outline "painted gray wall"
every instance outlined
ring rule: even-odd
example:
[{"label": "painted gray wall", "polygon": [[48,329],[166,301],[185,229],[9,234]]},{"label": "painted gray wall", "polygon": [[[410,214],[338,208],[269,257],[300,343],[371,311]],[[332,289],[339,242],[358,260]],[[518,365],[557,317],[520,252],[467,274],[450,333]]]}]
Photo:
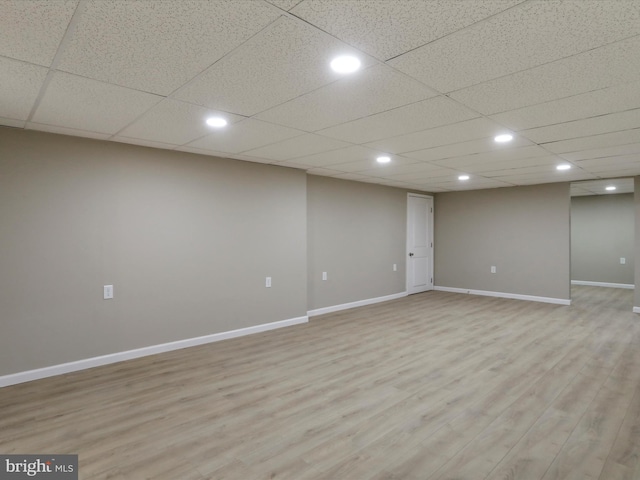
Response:
[{"label": "painted gray wall", "polygon": [[[306,232],[306,173],[297,170],[119,144],[0,127],[0,375],[12,373],[162,343],[303,316],[307,311]],[[104,284],[114,284],[115,299],[102,300]],[[265,289],[265,276],[273,277],[273,288]]]},{"label": "painted gray wall", "polygon": [[[580,196],[571,198],[571,280],[626,284],[634,284],[634,250],[635,208],[633,194]],[[626,258],[626,264],[620,264],[620,257]]]},{"label": "painted gray wall", "polygon": [[[640,278],[640,176],[634,177],[634,186],[635,224],[635,264],[634,278]],[[634,306],[640,307],[640,288],[635,288],[634,293]]]},{"label": "painted gray wall", "polygon": [[[566,299],[570,299],[570,206],[569,183],[554,184],[435,194],[435,284],[439,286]],[[489,273],[492,265],[497,266],[497,274]]]},{"label": "painted gray wall", "polygon": [[[307,183],[308,221],[308,259],[309,281],[308,288],[309,310],[404,292],[406,281],[405,267],[407,191],[378,185],[353,182],[325,177],[309,175]],[[322,281],[322,272],[328,272],[328,281]],[[399,269],[394,272],[391,267],[395,262]]]}]

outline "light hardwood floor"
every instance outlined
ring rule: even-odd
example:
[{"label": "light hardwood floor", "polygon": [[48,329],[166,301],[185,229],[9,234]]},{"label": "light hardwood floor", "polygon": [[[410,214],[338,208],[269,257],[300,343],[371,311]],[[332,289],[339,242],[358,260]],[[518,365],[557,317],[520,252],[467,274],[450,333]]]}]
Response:
[{"label": "light hardwood floor", "polygon": [[89,480],[192,479],[330,479],[334,480],[433,479],[506,480],[598,479],[603,480],[640,479],[640,316],[632,313],[632,290],[574,287],[572,307],[438,292],[429,292],[390,302],[313,318],[310,323],[0,389],[0,453],[79,453],[81,478]]}]

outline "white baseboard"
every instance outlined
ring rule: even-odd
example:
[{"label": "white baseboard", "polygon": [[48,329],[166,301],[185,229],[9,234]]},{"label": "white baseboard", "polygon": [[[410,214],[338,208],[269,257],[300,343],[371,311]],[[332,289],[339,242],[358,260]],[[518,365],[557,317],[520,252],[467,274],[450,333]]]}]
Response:
[{"label": "white baseboard", "polygon": [[338,305],[311,310],[307,312],[308,317],[310,317],[334,312],[368,305],[406,297],[408,295],[407,291],[395,294],[357,301]]},{"label": "white baseboard", "polygon": [[308,322],[308,317],[304,316],[285,320],[208,335],[156,345],[81,360],[7,375],[0,377],[0,388],[7,386],[59,375],[142,357],[200,345],[285,327]]},{"label": "white baseboard", "polygon": [[477,290],[448,287],[436,286],[435,285],[434,290],[447,292],[468,294],[485,296],[532,301],[555,304],[562,305],[570,305],[572,300],[549,297],[544,297],[509,293]]},{"label": "white baseboard", "polygon": [[571,284],[574,285],[592,286],[601,287],[615,288],[630,289],[634,289],[636,285],[632,284],[609,283],[601,282],[584,281],[576,280],[571,280]]}]

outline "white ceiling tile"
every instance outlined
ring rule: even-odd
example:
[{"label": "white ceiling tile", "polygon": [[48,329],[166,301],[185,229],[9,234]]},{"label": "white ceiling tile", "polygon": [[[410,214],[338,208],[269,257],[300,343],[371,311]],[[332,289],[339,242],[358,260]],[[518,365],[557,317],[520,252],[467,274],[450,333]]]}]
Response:
[{"label": "white ceiling tile", "polygon": [[597,175],[611,176],[612,175],[640,175],[640,163],[637,158],[630,160],[618,157],[601,159],[602,163],[590,163],[596,160],[587,160],[583,162],[576,162],[577,165],[584,170]]},{"label": "white ceiling tile", "polygon": [[403,173],[389,176],[389,178],[394,180],[403,181],[420,184],[443,182],[450,181],[447,179],[457,178],[460,173],[459,171],[452,169],[444,168],[436,166],[436,168],[421,172]]},{"label": "white ceiling tile", "polygon": [[258,114],[256,118],[309,131],[318,130],[419,101],[437,95],[431,89],[383,65],[376,65],[283,104]]},{"label": "white ceiling tile", "polygon": [[408,157],[424,161],[431,161],[474,154],[500,150],[506,150],[522,146],[532,145],[532,142],[525,138],[517,136],[507,144],[495,142],[492,137],[451,144],[407,153],[405,155]]},{"label": "white ceiling tile", "polygon": [[120,136],[117,136],[110,139],[117,142],[130,144],[134,145],[150,147],[154,148],[174,150],[175,145],[164,143],[132,138]]},{"label": "white ceiling tile", "polygon": [[640,82],[633,82],[588,92],[568,97],[493,115],[491,119],[516,131],[549,125],[557,124],[631,109],[640,108]]},{"label": "white ceiling tile", "polygon": [[576,161],[575,164],[590,171],[597,171],[600,169],[621,168],[619,167],[629,168],[640,165],[640,153],[636,154],[632,154],[623,156],[619,156],[603,158],[599,158]]},{"label": "white ceiling tile", "polygon": [[500,188],[504,188],[513,187],[514,185],[510,183],[504,182],[491,182],[489,183],[476,184],[472,183],[464,183],[452,184],[448,185],[449,191],[464,191],[482,189]]},{"label": "white ceiling tile", "polygon": [[266,3],[249,1],[227,1],[205,2],[193,0],[134,1],[124,0],[87,0],[84,12],[79,19],[74,32],[61,58],[59,69],[84,76],[141,90],[165,95],[169,94],[255,34],[279,16],[278,11]]},{"label": "white ceiling tile", "polygon": [[393,59],[389,63],[400,70],[420,80],[442,92],[449,92],[566,57],[635,35],[640,34],[640,3],[633,1],[610,2],[577,0],[546,1],[527,2]]},{"label": "white ceiling tile", "polygon": [[220,60],[174,95],[175,98],[216,109],[250,116],[300,96],[344,77],[329,68],[330,60],[340,54],[358,55],[364,67],[370,66],[374,61],[329,35],[303,22],[282,17],[227,56]]},{"label": "white ceiling tile", "polygon": [[58,126],[41,124],[30,122],[25,126],[28,129],[66,135],[89,138],[105,140],[109,138],[110,134],[99,133],[77,129],[69,128]]},{"label": "white ceiling tile", "polygon": [[458,191],[482,189],[511,187],[514,184],[493,179],[485,179],[481,177],[473,177],[467,181],[459,181],[456,176],[449,181],[441,183],[429,184],[424,185],[427,189],[432,187],[445,188],[450,191]]},{"label": "white ceiling tile", "polygon": [[[375,159],[381,152],[360,146],[351,146],[345,148],[292,159],[291,162],[296,165],[305,165],[308,167],[326,167],[330,165],[343,164],[363,160]],[[334,167],[328,167],[333,169]]]},{"label": "white ceiling tile", "polygon": [[573,169],[566,172],[546,174],[535,173],[518,175],[511,175],[500,177],[498,179],[505,182],[512,183],[515,185],[531,185],[545,183],[569,182],[581,180],[594,179],[598,177],[582,170]]},{"label": "white ceiling tile", "polygon": [[574,161],[621,156],[631,154],[635,154],[640,152],[640,143],[632,143],[630,144],[585,150],[574,152],[558,154],[561,157],[568,161]]},{"label": "white ceiling tile", "polygon": [[[168,0],[160,2],[123,0],[39,0],[0,0],[0,85],[0,124],[134,144],[291,168],[370,183],[433,192],[564,181],[640,175],[640,2],[620,0],[614,4],[596,0],[508,1],[432,0],[303,1],[291,0]],[[358,52],[365,65],[357,74],[338,78],[326,65],[337,51]],[[224,130],[212,130],[204,124],[206,117],[224,114],[231,124]],[[510,145],[495,144],[492,137],[507,130],[518,132]],[[391,63],[421,76],[418,80],[368,55],[365,51],[384,59],[399,56]],[[446,91],[487,80],[444,96],[424,84],[427,77]],[[384,153],[394,156],[391,165],[377,164],[374,158]],[[570,172],[559,173],[554,166],[567,161],[574,165]],[[457,181],[462,172],[472,176],[469,182]],[[58,51],[51,73],[37,62],[48,66]],[[30,15],[28,5],[41,7]],[[33,120],[27,118],[38,101]]]},{"label": "white ceiling tile", "polygon": [[464,167],[466,171],[482,174],[486,171],[509,170],[508,169],[540,166],[547,165],[552,165],[554,169],[558,164],[567,163],[557,156],[548,156],[546,157],[520,158],[510,158],[505,160],[481,162],[481,163],[466,165]]},{"label": "white ceiling tile", "polygon": [[459,187],[466,188],[471,186],[478,187],[481,185],[491,185],[491,184],[503,186],[500,180],[487,178],[477,175],[470,175],[470,179],[465,181],[459,180],[460,171],[451,171],[450,175],[435,177],[420,182],[421,184],[426,185],[441,186],[452,189],[456,189]]},{"label": "white ceiling tile", "polygon": [[212,132],[208,135],[189,143],[189,145],[197,148],[208,149],[232,153],[239,153],[247,151],[297,136],[302,135],[301,131],[252,119],[246,119],[222,129]]},{"label": "white ceiling tile", "polygon": [[[206,108],[170,99],[165,99],[151,109],[142,117],[118,134],[130,138],[136,138],[177,145],[181,145],[208,134],[212,130],[204,123],[208,117],[219,113]],[[228,114],[222,114],[231,124],[245,118]]]},{"label": "white ceiling tile", "polygon": [[640,168],[636,167],[635,168],[619,169],[595,172],[591,172],[599,177],[604,178],[608,178],[622,176],[636,176],[640,175]]},{"label": "white ceiling tile", "polygon": [[332,164],[329,168],[346,172],[360,172],[367,171],[369,176],[377,176],[372,172],[379,171],[384,177],[386,172],[391,168],[403,165],[407,165],[415,163],[415,161],[400,157],[393,157],[391,163],[387,164],[381,164],[376,161],[375,157],[371,157],[349,162],[336,164]]},{"label": "white ceiling tile", "polygon": [[305,134],[293,138],[255,149],[247,151],[246,154],[270,159],[277,161],[282,161],[314,154],[338,149],[350,146],[348,143],[314,134]]},{"label": "white ceiling tile", "polygon": [[178,151],[197,154],[216,157],[221,158],[229,158],[229,153],[197,148],[192,147],[184,145],[180,146],[174,147],[174,151]]},{"label": "white ceiling tile", "polygon": [[3,0],[0,4],[0,55],[10,57],[28,62],[45,66],[50,66],[75,10],[79,0]]},{"label": "white ceiling tile", "polygon": [[275,163],[271,160],[253,156],[240,154],[227,154],[228,158],[251,162],[256,163],[269,164],[273,164]]},{"label": "white ceiling tile", "polygon": [[322,0],[307,0],[292,9],[292,13],[304,19],[350,44],[379,58],[385,60],[425,44],[513,6],[523,0],[486,0],[481,2],[464,0],[386,0],[368,1]]},{"label": "white ceiling tile", "polygon": [[386,179],[381,179],[379,184],[384,186],[395,187],[393,188],[411,189],[410,185],[406,182],[397,181]]},{"label": "white ceiling tile", "polygon": [[468,165],[475,165],[500,161],[504,161],[540,157],[548,157],[550,153],[535,144],[530,146],[517,147],[469,155],[460,156],[438,160],[433,160],[430,162],[443,166],[453,168],[461,168]]},{"label": "white ceiling tile", "polygon": [[498,113],[624,83],[636,82],[640,74],[640,36],[628,39],[530,69],[495,79],[454,92],[449,96],[486,115]]},{"label": "white ceiling tile", "polygon": [[597,135],[593,135],[589,137],[579,138],[547,143],[543,145],[546,150],[559,154],[570,152],[577,152],[585,150],[615,146],[640,142],[640,128]]},{"label": "white ceiling tile", "polygon": [[47,69],[43,67],[29,64],[19,61],[0,57],[0,97],[0,116],[17,120],[27,120],[29,114],[43,84],[47,74]]},{"label": "white ceiling tile", "polygon": [[376,114],[319,131],[320,134],[355,143],[365,143],[384,138],[392,137],[445,125],[456,123],[465,120],[478,117],[478,114],[443,96],[440,96]]},{"label": "white ceiling tile", "polygon": [[494,122],[485,118],[477,118],[470,120],[461,122],[451,125],[444,126],[400,136],[388,138],[381,140],[368,143],[366,146],[395,154],[420,150],[476,139],[492,136],[500,132],[504,128]]},{"label": "white ceiling tile", "polygon": [[367,175],[373,175],[385,177],[390,177],[400,175],[405,175],[409,174],[416,177],[422,175],[426,175],[437,170],[441,170],[443,168],[438,166],[422,162],[410,163],[403,162],[401,163],[394,163],[392,164],[382,165],[382,169],[378,167],[360,172],[361,173]]},{"label": "white ceiling tile", "polygon": [[[615,178],[613,179],[586,181],[574,183],[571,184],[571,196],[588,195],[604,195],[628,193],[634,193],[634,182],[633,178]],[[605,190],[608,185],[612,185],[616,186],[616,190],[612,192]]]},{"label": "white ceiling tile", "polygon": [[266,0],[270,3],[282,9],[287,11],[294,7],[302,1],[303,0]]},{"label": "white ceiling tile", "polygon": [[542,165],[537,165],[525,167],[511,168],[506,168],[495,170],[485,170],[481,172],[481,175],[488,178],[493,178],[516,175],[533,174],[546,174],[550,175],[558,173],[555,165],[551,164],[546,164]]},{"label": "white ceiling tile", "polygon": [[26,122],[25,120],[17,120],[8,118],[0,117],[0,125],[5,126],[17,128],[22,128],[25,126]]},{"label": "white ceiling tile", "polygon": [[450,189],[441,187],[433,186],[423,186],[418,184],[412,183],[408,183],[408,189],[424,191],[424,192],[433,193],[439,193],[452,191]]},{"label": "white ceiling tile", "polygon": [[97,132],[113,134],[126,126],[153,106],[162,100],[162,97],[61,72],[56,72],[53,76],[43,97],[33,117],[34,122]]},{"label": "white ceiling tile", "polygon": [[520,134],[537,143],[545,143],[594,135],[631,129],[636,128],[640,128],[640,108],[621,112],[615,113],[559,124],[521,131]]}]

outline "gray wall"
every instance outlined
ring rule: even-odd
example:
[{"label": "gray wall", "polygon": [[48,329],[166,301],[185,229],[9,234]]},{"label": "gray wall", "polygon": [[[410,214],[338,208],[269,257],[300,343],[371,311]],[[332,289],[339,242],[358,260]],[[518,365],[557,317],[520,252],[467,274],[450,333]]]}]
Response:
[{"label": "gray wall", "polygon": [[[618,194],[616,195],[598,195],[573,197],[571,201],[571,280],[626,284],[634,284],[634,249],[635,209],[633,194]],[[626,264],[620,264],[620,257],[626,258]]]},{"label": "gray wall", "polygon": [[[406,190],[308,175],[299,170],[0,127],[0,371],[2,375],[168,342],[303,316],[308,310],[405,292]],[[569,299],[569,192],[567,184],[542,186],[437,194],[435,208],[435,280],[437,285]],[[115,285],[115,300],[102,300],[102,285]],[[273,288],[264,288],[265,276],[273,277]],[[489,274],[489,265],[498,265],[498,274]],[[328,281],[321,281],[321,272],[328,272]]]},{"label": "gray wall", "polygon": [[[634,177],[634,194],[635,216],[634,218],[635,222],[635,265],[634,278],[640,278],[640,176]],[[640,288],[635,288],[634,293],[634,306],[640,307]]]},{"label": "gray wall", "polygon": [[[404,190],[372,184],[354,182],[310,175],[307,182],[308,222],[308,256],[309,284],[308,288],[309,310],[393,294],[405,291],[406,207],[408,193]],[[328,281],[322,281],[322,272],[328,272]],[[394,272],[391,267],[396,262],[398,270]]]},{"label": "gray wall", "polygon": [[[303,171],[175,152],[0,127],[0,375],[106,354],[306,315],[306,175]],[[102,286],[114,284],[115,299],[102,300]],[[265,276],[273,276],[273,288],[265,289]]]},{"label": "gray wall", "polygon": [[[543,185],[435,194],[435,284],[439,286],[566,299],[570,299],[570,206],[569,183]],[[492,265],[497,266],[497,274],[489,273]]]}]

